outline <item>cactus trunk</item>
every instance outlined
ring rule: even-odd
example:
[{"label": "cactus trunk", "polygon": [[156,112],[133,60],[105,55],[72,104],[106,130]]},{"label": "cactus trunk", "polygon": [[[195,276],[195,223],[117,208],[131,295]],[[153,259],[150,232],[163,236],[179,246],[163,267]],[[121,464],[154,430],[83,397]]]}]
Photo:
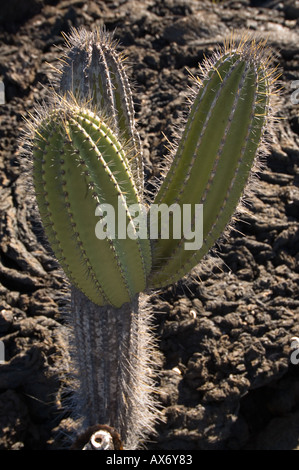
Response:
[{"label": "cactus trunk", "polygon": [[144,300],[137,295],[131,303],[125,303],[120,309],[112,306],[99,306],[90,301],[79,289],[72,288],[72,305],[70,323],[73,330],[73,361],[75,365],[75,376],[78,380],[77,413],[80,417],[85,417],[82,426],[83,430],[96,424],[105,423],[117,429],[121,437],[125,449],[136,449],[146,434],[154,431],[153,424],[157,418],[157,414],[151,394],[153,389],[153,372],[151,351],[154,355],[153,342],[149,327],[151,319],[146,309],[140,307]]}]

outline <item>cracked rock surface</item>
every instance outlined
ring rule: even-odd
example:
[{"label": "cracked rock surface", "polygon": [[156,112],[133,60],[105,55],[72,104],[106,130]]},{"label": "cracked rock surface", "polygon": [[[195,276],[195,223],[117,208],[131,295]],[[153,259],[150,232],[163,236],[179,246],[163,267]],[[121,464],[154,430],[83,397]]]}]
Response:
[{"label": "cracked rock surface", "polygon": [[246,29],[268,39],[282,72],[281,81],[283,88],[275,113],[280,119],[272,125],[273,137],[245,212],[227,238],[219,241],[214,252],[183,283],[164,289],[151,299],[155,315],[154,320],[162,361],[157,393],[164,408],[165,421],[157,426],[157,433],[145,447],[149,449],[180,450],[220,449],[299,449],[299,365],[291,362],[291,338],[299,335],[299,94],[295,93],[299,86],[299,1],[239,1],[139,0],[32,0],[25,2],[10,0],[0,7],[0,80],[4,81],[6,103],[0,106],[0,335],[5,347],[5,363],[0,364],[0,450],[20,449],[35,450],[58,449],[64,446],[62,436],[72,430],[73,425],[63,401],[72,397],[70,390],[65,397],[64,371],[68,369],[65,313],[69,300],[68,285],[55,260],[43,242],[42,230],[33,208],[26,177],[20,169],[20,135],[24,126],[23,115],[33,110],[35,102],[43,100],[51,66],[58,63],[57,47],[63,44],[62,31],[68,33],[71,27],[83,26],[90,29],[104,24],[115,36],[128,57],[129,73],[134,85],[134,100],[146,163],[147,186],[151,189],[151,179],[158,175],[158,164],[166,153],[164,135],[173,140],[173,128],[181,126],[181,113],[186,111],[186,88],[192,84],[187,69],[196,75],[199,63],[230,35]]}]

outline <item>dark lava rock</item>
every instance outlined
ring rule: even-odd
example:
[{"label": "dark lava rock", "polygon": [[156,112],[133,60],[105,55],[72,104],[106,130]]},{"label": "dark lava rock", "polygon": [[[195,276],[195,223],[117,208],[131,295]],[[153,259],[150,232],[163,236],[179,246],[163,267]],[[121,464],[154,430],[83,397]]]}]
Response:
[{"label": "dark lava rock", "polygon": [[[6,363],[0,365],[0,449],[59,449],[62,445],[62,436],[71,432],[73,424],[64,406],[65,386],[64,372],[69,366],[66,346],[65,313],[68,309],[68,286],[56,262],[45,246],[39,221],[33,208],[26,177],[20,170],[21,153],[18,140],[24,125],[22,116],[33,110],[35,101],[45,99],[44,85],[49,82],[50,65],[57,65],[57,45],[62,45],[61,29],[67,34],[72,26],[96,27],[104,23],[115,35],[129,59],[138,123],[145,154],[147,186],[153,188],[153,178],[159,176],[159,165],[166,153],[163,132],[171,141],[174,137],[173,129],[182,127],[182,112],[186,112],[186,91],[191,83],[186,67],[195,75],[198,71],[198,63],[236,30],[247,29],[267,38],[282,71],[281,82],[284,87],[276,112],[279,119],[272,126],[273,138],[255,182],[254,192],[246,204],[246,209],[226,238],[218,242],[213,253],[182,282],[164,289],[151,298],[162,362],[157,392],[164,407],[165,421],[159,425],[147,448],[192,450],[201,449],[298,449],[299,366],[290,362],[291,338],[299,335],[299,269],[298,244],[299,222],[298,170],[299,162],[298,109],[291,99],[293,81],[299,80],[298,29],[297,2],[230,0],[224,2],[177,0],[124,0],[94,1],[65,0],[55,1],[34,0],[22,1],[8,0],[0,4],[0,77],[6,87],[6,104],[0,106],[0,339],[4,342]],[[69,390],[65,398],[72,398]]]}]

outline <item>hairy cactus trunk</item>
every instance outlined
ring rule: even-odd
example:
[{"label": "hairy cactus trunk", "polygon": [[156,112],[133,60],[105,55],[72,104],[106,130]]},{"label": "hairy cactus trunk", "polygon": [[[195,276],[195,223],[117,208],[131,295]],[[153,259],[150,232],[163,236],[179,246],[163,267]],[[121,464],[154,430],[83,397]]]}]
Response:
[{"label": "hairy cactus trunk", "polygon": [[132,302],[125,303],[120,309],[112,306],[99,306],[90,301],[79,289],[72,288],[72,305],[70,322],[73,329],[73,359],[78,380],[77,414],[84,417],[83,430],[91,426],[101,423],[105,423],[117,429],[121,437],[125,449],[136,449],[146,433],[152,432],[154,422],[157,417],[153,402],[149,407],[149,398],[153,385],[153,368],[150,363],[154,358],[150,356],[153,352],[153,343],[149,328],[150,318],[145,308],[139,308],[145,301],[137,294]]}]

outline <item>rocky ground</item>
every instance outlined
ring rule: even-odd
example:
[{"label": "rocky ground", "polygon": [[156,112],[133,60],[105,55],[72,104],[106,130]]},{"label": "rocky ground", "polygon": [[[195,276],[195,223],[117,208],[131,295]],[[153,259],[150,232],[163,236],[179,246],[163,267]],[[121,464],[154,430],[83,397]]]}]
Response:
[{"label": "rocky ground", "polygon": [[0,366],[0,449],[46,450],[60,448],[63,436],[72,426],[64,401],[62,372],[67,366],[64,312],[68,305],[68,287],[54,260],[41,243],[39,222],[32,210],[20,164],[19,138],[24,124],[22,116],[33,110],[35,100],[43,100],[50,67],[58,62],[57,46],[64,44],[60,31],[69,32],[71,26],[93,28],[103,24],[115,34],[129,59],[129,73],[135,84],[134,95],[137,117],[147,165],[146,176],[148,181],[157,174],[158,163],[166,152],[164,134],[171,140],[174,126],[181,126],[180,112],[186,109],[185,90],[191,83],[186,67],[195,75],[198,63],[235,31],[247,29],[266,38],[276,55],[274,61],[281,67],[283,88],[276,113],[280,120],[272,125],[273,138],[247,211],[227,239],[217,244],[217,251],[182,284],[166,289],[152,299],[157,337],[162,357],[161,373],[157,390],[164,408],[165,420],[147,445],[147,449],[268,449],[299,449],[299,366],[290,362],[291,338],[299,334],[299,268],[298,264],[299,224],[299,98],[295,92],[299,85],[299,37],[299,1],[251,1],[247,0],[214,2],[202,0],[25,0],[5,0],[0,7],[0,78],[5,84],[6,102],[0,106],[0,210],[0,339],[4,342],[6,362]]}]

